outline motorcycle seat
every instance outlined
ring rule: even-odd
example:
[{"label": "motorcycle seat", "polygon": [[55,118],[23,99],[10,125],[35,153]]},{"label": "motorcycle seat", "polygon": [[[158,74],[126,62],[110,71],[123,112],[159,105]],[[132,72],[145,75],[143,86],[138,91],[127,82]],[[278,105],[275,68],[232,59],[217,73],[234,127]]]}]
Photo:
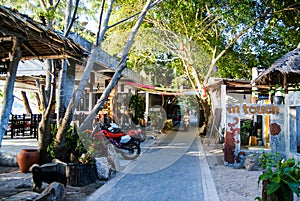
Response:
[{"label": "motorcycle seat", "polygon": [[125,136],[127,134],[122,132],[120,133],[116,133],[108,132],[104,134],[108,137],[109,137],[113,138]]}]

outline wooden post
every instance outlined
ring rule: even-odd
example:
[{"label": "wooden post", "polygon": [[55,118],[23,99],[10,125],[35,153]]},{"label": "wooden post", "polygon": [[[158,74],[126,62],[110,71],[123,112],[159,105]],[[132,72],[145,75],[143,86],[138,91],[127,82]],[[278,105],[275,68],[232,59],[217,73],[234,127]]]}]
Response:
[{"label": "wooden post", "polygon": [[13,114],[11,116],[11,138],[13,138],[14,134],[14,125],[15,123],[14,118],[15,118]]},{"label": "wooden post", "polygon": [[22,125],[20,125],[21,127],[22,135],[24,138],[25,133],[26,121],[26,114],[23,114],[23,118]]},{"label": "wooden post", "polygon": [[283,74],[284,78],[283,81],[284,89],[284,93],[287,94],[288,94],[288,90],[287,81],[287,74]]},{"label": "wooden post", "polygon": [[26,112],[29,116],[32,112],[29,104],[29,102],[25,91],[21,91],[22,96],[23,98],[24,104],[26,111]]}]

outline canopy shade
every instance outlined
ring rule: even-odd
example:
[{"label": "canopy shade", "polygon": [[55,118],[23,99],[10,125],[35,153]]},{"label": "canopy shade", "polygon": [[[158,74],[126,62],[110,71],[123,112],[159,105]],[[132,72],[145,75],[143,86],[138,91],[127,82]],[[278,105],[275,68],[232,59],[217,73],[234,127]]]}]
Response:
[{"label": "canopy shade", "polygon": [[64,37],[58,33],[48,28],[42,24],[32,20],[32,19],[25,15],[21,14],[16,11],[0,5],[0,61],[4,62],[9,60],[9,56],[13,46],[13,41],[15,37],[22,40],[21,52],[22,52],[21,60],[44,59],[55,59],[72,58],[78,62],[82,62],[84,58],[88,56],[88,52],[83,48],[72,40],[68,38]]}]

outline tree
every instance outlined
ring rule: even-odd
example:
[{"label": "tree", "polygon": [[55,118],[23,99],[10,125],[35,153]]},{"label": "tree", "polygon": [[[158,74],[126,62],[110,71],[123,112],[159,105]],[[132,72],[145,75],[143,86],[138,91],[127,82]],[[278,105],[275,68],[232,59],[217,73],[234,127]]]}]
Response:
[{"label": "tree", "polygon": [[[83,77],[77,89],[70,100],[62,119],[57,122],[58,128],[55,138],[54,148],[58,158],[64,158],[65,135],[69,127],[70,122],[76,106],[82,94],[88,80],[94,62],[101,52],[100,49],[100,45],[108,29],[108,24],[111,14],[112,7],[114,3],[114,0],[109,0],[107,6],[105,18],[102,22],[97,46],[93,49],[87,63]],[[42,105],[44,105],[42,122],[39,127],[39,147],[45,154],[46,149],[50,142],[50,122],[51,110],[55,101],[55,86],[56,72],[51,70],[51,66],[50,64],[48,72],[53,73],[48,77],[46,87],[39,85],[40,88]],[[135,25],[122,54],[122,58],[110,84],[103,94],[86,121],[84,123],[79,129],[79,131],[90,124],[95,116],[102,107],[104,102],[107,98],[111,90],[117,83],[121,76],[122,71],[126,68],[126,59],[131,46],[134,40],[134,38],[149,8],[160,2],[160,0],[158,0],[151,4],[151,0],[148,0],[143,9]],[[42,19],[48,19],[44,22],[50,27],[52,27],[54,17],[53,16],[54,12],[58,5],[59,4],[53,5],[52,1],[47,2],[43,1],[40,1],[44,12],[41,12]],[[67,8],[67,20],[70,15],[70,6],[73,2],[68,0],[66,8]],[[68,25],[72,22],[66,22],[66,31],[70,30]],[[65,73],[61,73],[61,77],[63,77]],[[69,101],[66,101],[63,105]]]},{"label": "tree", "polygon": [[[278,49],[284,46],[280,53],[281,54],[295,47],[299,42],[299,34],[297,34],[299,27],[299,2],[295,1],[273,2],[261,2],[248,0],[242,1],[223,1],[219,2],[195,0],[183,1],[175,1],[167,0],[154,9],[146,20],[152,27],[156,28],[154,32],[158,35],[157,40],[161,41],[168,50],[174,55],[179,58],[192,87],[199,92],[208,84],[208,80],[214,72],[214,68],[218,68],[219,76],[234,78],[251,78],[251,67],[267,67],[278,57],[279,53]],[[208,103],[199,96],[201,103],[209,113]],[[195,63],[200,60],[199,55],[205,58],[202,63]],[[283,43],[285,38],[290,39]],[[210,62],[206,63],[208,58],[210,58]],[[293,35],[288,37],[288,33]]]},{"label": "tree", "polygon": [[[61,153],[64,153],[65,142],[63,141],[64,137],[69,125],[73,113],[86,85],[95,60],[101,52],[99,50],[101,43],[104,38],[104,36],[108,29],[108,24],[111,14],[112,7],[114,2],[115,1],[111,0],[108,4],[107,10],[105,15],[103,19],[99,35],[98,44],[92,51],[87,63],[84,74],[79,85],[77,89],[73,95],[61,124],[61,126],[58,130],[56,136],[56,154],[60,159]],[[147,12],[151,6],[155,5],[161,1],[158,0],[151,4],[151,0],[148,0],[145,5],[137,21],[132,29],[132,31],[126,45],[123,50],[120,61],[110,82],[97,102],[93,109],[80,127],[79,126],[78,132],[80,133],[89,128],[90,128],[92,122],[95,117],[102,108],[104,103],[112,90],[118,82],[121,76],[122,72],[126,67],[126,60],[130,49],[134,41],[134,38]]]}]

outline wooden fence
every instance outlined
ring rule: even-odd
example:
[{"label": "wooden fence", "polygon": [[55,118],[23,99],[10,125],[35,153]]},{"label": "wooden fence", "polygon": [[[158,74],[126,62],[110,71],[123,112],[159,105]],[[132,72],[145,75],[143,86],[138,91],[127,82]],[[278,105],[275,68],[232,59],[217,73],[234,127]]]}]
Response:
[{"label": "wooden fence", "polygon": [[39,123],[41,120],[41,114],[32,114],[30,115],[24,114],[22,115],[11,115],[8,128],[6,135],[10,135],[11,137],[12,138],[20,136],[25,137],[25,136],[37,138],[38,128]]}]

